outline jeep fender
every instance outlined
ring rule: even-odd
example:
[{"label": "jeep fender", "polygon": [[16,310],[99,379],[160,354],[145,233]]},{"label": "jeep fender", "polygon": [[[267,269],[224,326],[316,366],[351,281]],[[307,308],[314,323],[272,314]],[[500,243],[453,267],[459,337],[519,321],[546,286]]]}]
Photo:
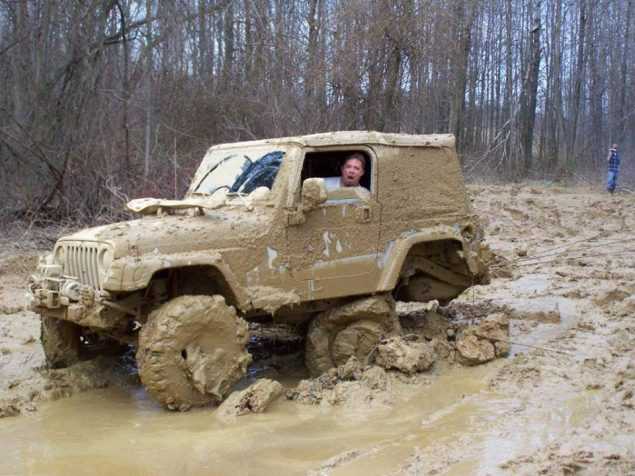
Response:
[{"label": "jeep fender", "polygon": [[[148,254],[137,258],[127,257],[115,262],[120,270],[121,280],[117,290],[126,291],[133,291],[147,287],[154,274],[159,271],[196,266],[209,266],[217,269],[223,276],[235,297],[239,308],[246,309],[250,307],[250,301],[243,287],[223,259],[219,252],[189,252],[163,255],[159,254],[154,255]],[[112,282],[116,276],[111,276],[108,282]]]},{"label": "jeep fender", "polygon": [[405,263],[406,258],[413,246],[421,243],[452,240],[460,244],[465,254],[468,266],[471,272],[476,273],[478,266],[476,262],[472,263],[471,254],[467,244],[461,234],[463,227],[458,224],[453,225],[439,225],[429,228],[417,230],[410,230],[401,234],[399,238],[388,243],[384,251],[379,256],[379,264],[382,270],[378,285],[378,291],[390,291],[394,289],[397,284],[401,271]]}]

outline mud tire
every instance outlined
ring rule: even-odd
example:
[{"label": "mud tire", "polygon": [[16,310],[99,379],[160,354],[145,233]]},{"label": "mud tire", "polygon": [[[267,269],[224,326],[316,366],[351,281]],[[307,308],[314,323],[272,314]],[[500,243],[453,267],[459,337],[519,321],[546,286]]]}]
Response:
[{"label": "mud tire", "polygon": [[344,364],[351,356],[355,356],[360,362],[365,363],[382,336],[395,335],[400,333],[400,326],[395,310],[395,304],[391,297],[374,297],[358,300],[340,307],[320,313],[310,323],[307,335],[305,351],[305,364],[312,376],[318,376],[332,368]]},{"label": "mud tire", "polygon": [[64,368],[72,365],[76,363],[80,360],[80,342],[81,330],[80,326],[71,322],[46,316],[41,316],[41,342],[48,367],[53,368]]},{"label": "mud tire", "polygon": [[245,374],[252,357],[245,348],[249,337],[247,323],[236,315],[235,309],[227,304],[222,296],[180,296],[164,304],[150,315],[147,322],[140,331],[137,358],[140,379],[151,396],[164,406],[172,410],[186,411],[193,406],[201,406],[212,402],[219,403]]}]

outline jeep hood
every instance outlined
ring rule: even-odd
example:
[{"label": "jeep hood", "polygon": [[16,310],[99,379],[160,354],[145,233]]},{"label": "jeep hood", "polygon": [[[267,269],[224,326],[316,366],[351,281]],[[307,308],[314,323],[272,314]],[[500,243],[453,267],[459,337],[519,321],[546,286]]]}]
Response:
[{"label": "jeep hood", "polygon": [[249,242],[257,240],[267,234],[271,221],[271,211],[267,212],[260,210],[249,212],[244,207],[233,209],[224,209],[220,212],[208,213],[198,216],[171,215],[159,217],[151,216],[145,218],[85,229],[73,234],[60,238],[59,243],[67,241],[83,241],[109,244],[113,249],[115,259],[126,256],[138,257],[148,253],[172,254],[186,252],[249,246]]}]

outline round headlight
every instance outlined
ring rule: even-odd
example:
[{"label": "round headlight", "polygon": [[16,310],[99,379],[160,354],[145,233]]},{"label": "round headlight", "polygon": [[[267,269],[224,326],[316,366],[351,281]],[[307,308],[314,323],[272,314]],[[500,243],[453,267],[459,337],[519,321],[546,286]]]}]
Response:
[{"label": "round headlight", "polygon": [[98,263],[101,271],[105,271],[109,268],[113,258],[113,253],[111,249],[107,248],[104,248],[100,250],[98,257]]},{"label": "round headlight", "polygon": [[61,290],[61,294],[67,297],[73,301],[79,301],[81,297],[81,286],[79,282],[70,280],[64,282]]},{"label": "round headlight", "polygon": [[54,259],[55,263],[60,264],[64,264],[65,254],[65,250],[64,246],[60,245],[58,245],[55,250],[54,253]]}]

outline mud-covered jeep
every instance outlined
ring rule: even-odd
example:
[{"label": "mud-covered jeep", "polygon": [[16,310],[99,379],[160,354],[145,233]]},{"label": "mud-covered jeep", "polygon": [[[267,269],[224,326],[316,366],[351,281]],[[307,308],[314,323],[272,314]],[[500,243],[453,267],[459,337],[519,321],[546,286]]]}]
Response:
[{"label": "mud-covered jeep", "polygon": [[[296,324],[306,332],[305,360],[310,373],[317,374],[343,363],[352,355],[365,359],[382,335],[400,332],[394,308],[394,300],[447,302],[470,286],[487,280],[487,272],[481,260],[481,231],[470,209],[452,135],[409,135],[368,132],[339,132],[220,145],[209,148],[183,200],[138,199],[128,203],[128,208],[141,215],[140,219],[87,229],[59,239],[52,253],[42,258],[29,286],[30,307],[42,316],[42,342],[49,365],[60,368],[79,360],[83,345],[101,339],[136,346],[140,379],[154,398],[172,410],[222,400],[245,372],[252,358],[247,350],[249,335],[247,322]],[[360,186],[326,189],[325,177],[339,177],[341,164],[353,153],[362,153],[366,163]]]}]

